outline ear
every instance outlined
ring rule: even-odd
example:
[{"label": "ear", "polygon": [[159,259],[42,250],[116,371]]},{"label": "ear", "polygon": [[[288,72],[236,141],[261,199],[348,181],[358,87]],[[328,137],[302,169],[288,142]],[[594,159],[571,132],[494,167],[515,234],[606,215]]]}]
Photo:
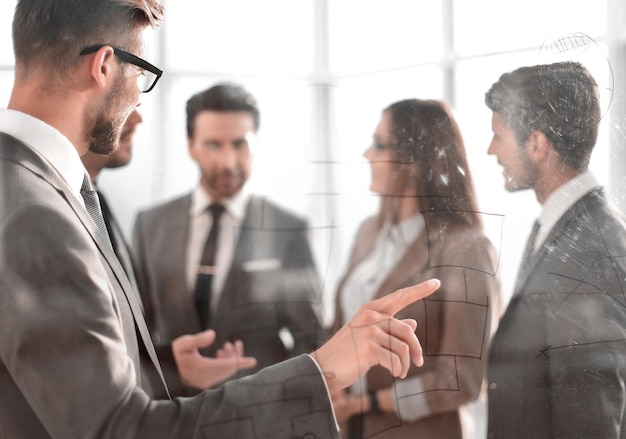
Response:
[{"label": "ear", "polygon": [[529,157],[533,162],[538,163],[544,160],[549,156],[552,149],[552,145],[544,133],[538,130],[533,130],[530,134],[525,147]]},{"label": "ear", "polygon": [[90,55],[93,57],[90,65],[90,72],[91,76],[95,81],[99,88],[106,88],[107,84],[111,82],[115,76],[115,72],[118,67],[113,49],[109,46],[104,46],[95,53],[96,54]]}]

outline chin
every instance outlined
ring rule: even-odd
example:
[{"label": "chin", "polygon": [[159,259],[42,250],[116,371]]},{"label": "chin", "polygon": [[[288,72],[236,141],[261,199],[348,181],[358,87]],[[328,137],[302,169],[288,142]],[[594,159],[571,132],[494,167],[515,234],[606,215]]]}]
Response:
[{"label": "chin", "polygon": [[380,194],[384,192],[384,188],[380,187],[380,185],[375,183],[376,182],[372,182],[369,187],[370,191],[374,193]]},{"label": "chin", "polygon": [[524,190],[529,189],[529,185],[522,185],[516,184],[512,182],[507,182],[505,185],[505,189],[509,192],[516,192]]}]

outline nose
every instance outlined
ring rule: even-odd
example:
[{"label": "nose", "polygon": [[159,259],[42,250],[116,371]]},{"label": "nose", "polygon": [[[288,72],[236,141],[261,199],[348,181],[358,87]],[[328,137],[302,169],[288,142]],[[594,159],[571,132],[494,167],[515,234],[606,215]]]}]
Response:
[{"label": "nose", "polygon": [[372,146],[369,146],[363,153],[364,158],[365,158],[370,161],[372,161],[374,152]]},{"label": "nose", "polygon": [[143,120],[141,113],[136,109],[129,115],[128,120],[131,122],[137,124],[142,122]]},{"label": "nose", "polygon": [[233,145],[228,145],[222,149],[220,156],[220,164],[223,169],[233,169],[236,167],[237,159],[237,153]]},{"label": "nose", "polygon": [[496,153],[496,142],[492,139],[487,150],[487,154],[490,155],[495,155]]}]

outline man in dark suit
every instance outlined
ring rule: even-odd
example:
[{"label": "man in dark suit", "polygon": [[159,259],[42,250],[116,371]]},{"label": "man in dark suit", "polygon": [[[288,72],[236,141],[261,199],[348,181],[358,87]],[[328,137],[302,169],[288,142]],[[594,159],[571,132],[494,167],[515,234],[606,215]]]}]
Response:
[{"label": "man in dark suit", "polygon": [[596,82],[582,65],[573,61],[522,68],[502,75],[486,94],[486,104],[493,112],[493,138],[487,153],[495,155],[504,169],[505,187],[510,191],[533,189],[543,208],[528,241],[513,295],[493,341],[489,363],[489,438],[551,438],[558,437],[626,438],[626,301],[624,295],[624,282],[626,278],[626,228],[622,218],[610,207],[603,190],[587,168],[596,139],[601,115]]},{"label": "man in dark suit", "polygon": [[[251,158],[260,118],[258,106],[253,96],[241,86],[223,82],[194,95],[187,101],[187,125],[189,153],[200,169],[200,182],[194,192],[139,214],[136,221],[133,242],[148,318],[158,351],[169,352],[168,345],[176,338],[186,333],[193,333],[212,328],[217,334],[216,346],[229,342],[243,342],[246,354],[257,359],[257,367],[239,373],[248,374],[296,355],[314,350],[323,339],[319,314],[320,286],[307,236],[307,226],[304,220],[264,198],[251,194],[246,185],[251,169]],[[198,266],[206,270],[201,261],[214,225],[220,226],[211,271],[208,276],[198,271]],[[169,381],[170,376],[177,377],[166,368],[166,376],[174,393],[178,394],[177,380]],[[218,205],[221,210],[219,218],[215,219],[209,210],[211,205]],[[208,348],[205,353],[212,356],[215,352],[214,348]]]},{"label": "man in dark suit", "polygon": [[[214,349],[215,353],[214,357],[203,357],[192,363],[194,368],[193,373],[186,373],[183,380],[190,383],[199,388],[206,388],[230,377],[240,369],[247,369],[256,365],[254,358],[244,356],[243,345],[239,340],[234,343],[226,342],[218,349]],[[125,166],[130,162],[132,156],[133,142],[133,137],[138,124],[142,122],[142,116],[136,108],[128,117],[123,127],[120,135],[119,148],[113,153],[105,155],[89,151],[80,157],[95,189],[98,176],[103,169],[108,168],[113,169]],[[113,250],[117,257],[140,301],[141,300],[136,279],[136,268],[130,248],[127,243],[122,230],[110,206],[101,191],[96,189],[104,221]],[[178,376],[178,366],[176,360],[183,361],[174,352],[184,352],[188,345],[193,349],[195,343],[188,344],[190,340],[196,339],[203,345],[212,345],[215,340],[215,331],[207,331],[191,335],[186,335],[173,341],[173,345],[162,351],[156,350],[163,369]]]},{"label": "man in dark suit", "polygon": [[[152,90],[161,72],[143,59],[144,30],[161,22],[162,5],[152,0],[18,0],[13,21],[13,44],[16,57],[15,81],[7,110],[0,111],[0,363],[0,436],[10,438],[144,438],[167,437],[193,438],[220,437],[338,437],[329,395],[350,385],[375,364],[380,364],[405,377],[411,362],[422,364],[421,348],[414,333],[416,321],[393,319],[393,313],[437,289],[439,281],[428,282],[365,305],[351,323],[316,351],[268,368],[249,378],[228,383],[221,389],[174,401],[154,397],[168,391],[136,295],[112,249],[93,188],[79,157],[89,150],[107,155],[117,149],[122,125],[139,102],[140,93]],[[190,363],[199,356],[190,348],[182,353]],[[192,336],[184,339],[187,346],[198,341]]]}]

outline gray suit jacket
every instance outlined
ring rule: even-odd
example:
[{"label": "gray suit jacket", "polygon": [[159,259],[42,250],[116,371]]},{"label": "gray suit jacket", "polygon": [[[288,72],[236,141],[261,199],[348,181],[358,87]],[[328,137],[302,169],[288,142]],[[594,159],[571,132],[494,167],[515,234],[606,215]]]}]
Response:
[{"label": "gray suit jacket", "polygon": [[609,208],[601,190],[592,190],[563,215],[544,242],[526,262],[519,273],[516,289],[493,341],[489,363],[489,438],[625,438],[626,434],[626,301],[624,293],[626,282],[626,227],[622,219]]},{"label": "gray suit jacket", "polygon": [[323,381],[315,364],[308,356],[302,356],[241,381],[232,382],[218,390],[203,393],[191,399],[156,401],[152,396],[167,391],[159,375],[159,366],[136,299],[117,259],[80,202],[56,172],[30,148],[10,136],[0,134],[0,438],[146,438],[297,437],[310,433],[315,437],[336,437],[330,406]]},{"label": "gray suit jacket", "polygon": [[[310,352],[317,348],[324,338],[319,316],[320,286],[307,238],[306,222],[263,198],[252,196],[248,204],[231,264],[223,288],[217,308],[212,317],[211,326],[217,333],[217,340],[204,353],[211,356],[225,341],[243,340],[246,355],[255,357],[258,363],[256,368],[239,372],[240,377],[299,354]],[[137,216],[133,238],[139,283],[157,349],[164,357],[169,351],[172,340],[179,336],[200,331],[200,324],[195,306],[193,291],[189,291],[185,276],[190,218],[189,213],[191,197],[187,195],[141,213]],[[167,382],[176,396],[183,391],[173,362],[165,362]],[[289,329],[294,341],[293,348],[287,349],[279,336],[281,328]]]}]

